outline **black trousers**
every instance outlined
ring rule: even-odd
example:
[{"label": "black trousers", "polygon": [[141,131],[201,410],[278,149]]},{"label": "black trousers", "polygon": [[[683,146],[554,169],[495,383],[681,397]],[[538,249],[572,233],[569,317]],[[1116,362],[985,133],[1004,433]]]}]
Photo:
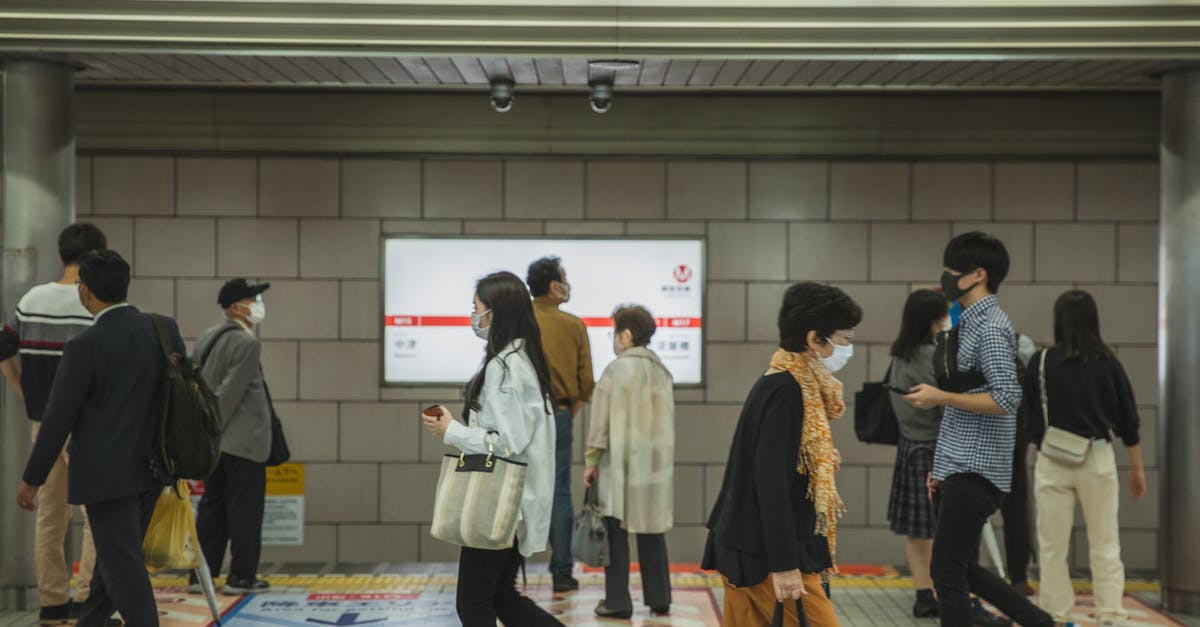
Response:
[{"label": "black trousers", "polygon": [[979,565],[978,550],[984,524],[1000,505],[1004,494],[985,478],[977,474],[956,474],[943,481],[939,490],[938,520],[933,545],[931,572],[937,592],[942,627],[971,627],[971,592],[989,602],[1018,624],[1027,627],[1052,627],[1054,622],[1051,616],[1036,606],[997,575]]},{"label": "black trousers", "polygon": [[457,586],[456,607],[459,618],[464,627],[495,627],[498,618],[506,627],[526,627],[559,626],[563,624],[527,597],[520,594],[516,589],[516,574],[523,560],[516,546],[510,549],[498,550],[477,549],[465,547],[461,548]]},{"label": "black trousers", "polygon": [[1008,577],[1014,583],[1027,582],[1027,572],[1032,553],[1031,538],[1031,524],[1029,502],[1029,489],[1026,466],[1026,460],[1029,443],[1019,440],[1014,451],[1012,484],[1010,493],[1005,497],[1001,509],[1004,525],[1004,537]]},{"label": "black trousers", "polygon": [[230,548],[231,558],[229,577],[252,581],[257,575],[261,551],[261,538],[265,499],[266,476],[265,464],[222,453],[217,469],[205,482],[205,492],[198,507],[197,528],[202,550],[213,576],[220,574],[227,544]]},{"label": "black trousers", "polygon": [[[644,603],[651,608],[669,608],[671,601],[669,562],[665,534],[635,534],[637,539]],[[621,528],[620,521],[611,517],[605,517],[611,561],[605,570],[605,583],[606,587],[605,606],[612,610],[633,610],[629,589],[629,575],[630,557],[627,531]]]},{"label": "black trousers", "polygon": [[89,598],[84,604],[82,617],[75,624],[80,627],[98,627],[103,625],[118,610],[126,624],[132,627],[154,627],[160,624],[153,590],[145,565],[142,543],[161,490],[155,489],[143,493],[85,506],[90,524],[97,557]]}]

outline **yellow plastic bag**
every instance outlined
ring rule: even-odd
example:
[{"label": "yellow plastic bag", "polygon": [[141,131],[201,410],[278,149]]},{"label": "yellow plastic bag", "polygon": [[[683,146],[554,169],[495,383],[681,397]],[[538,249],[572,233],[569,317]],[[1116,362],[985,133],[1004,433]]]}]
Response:
[{"label": "yellow plastic bag", "polygon": [[159,498],[143,542],[143,549],[146,566],[153,571],[167,569],[192,569],[198,567],[201,556],[195,522],[188,489],[185,481],[180,481],[176,487],[165,487]]}]

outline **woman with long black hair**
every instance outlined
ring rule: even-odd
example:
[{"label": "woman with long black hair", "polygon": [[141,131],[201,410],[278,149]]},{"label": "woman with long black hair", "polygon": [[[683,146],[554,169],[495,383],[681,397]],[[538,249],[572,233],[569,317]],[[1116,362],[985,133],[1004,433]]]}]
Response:
[{"label": "woman with long black hair", "polygon": [[471,320],[474,332],[487,343],[483,364],[466,388],[465,424],[455,420],[447,408],[441,405],[441,416],[424,416],[426,429],[467,454],[488,454],[488,440],[494,437],[494,446],[505,457],[528,465],[514,545],[510,549],[492,550],[463,547],[460,554],[456,606],[461,623],[467,627],[494,627],[497,619],[509,627],[557,625],[563,624],[515,589],[516,573],[523,560],[547,548],[554,483],[555,428],[551,386],[538,326],[533,313],[530,295],[523,281],[509,272],[498,272],[485,277],[477,283]]},{"label": "woman with long black hair", "polygon": [[1040,605],[1058,621],[1065,621],[1075,602],[1067,561],[1077,499],[1086,523],[1095,606],[1101,625],[1122,624],[1125,616],[1123,600],[1125,571],[1121,556],[1118,519],[1119,481],[1112,439],[1114,434],[1124,441],[1132,467],[1128,485],[1135,501],[1145,495],[1146,483],[1139,434],[1139,418],[1131,385],[1125,370],[1102,338],[1096,304],[1090,293],[1073,289],[1060,296],[1054,307],[1054,346],[1036,355],[1025,373],[1024,396],[1030,412],[1034,441],[1040,444],[1035,470],[1035,484],[1040,569]]}]

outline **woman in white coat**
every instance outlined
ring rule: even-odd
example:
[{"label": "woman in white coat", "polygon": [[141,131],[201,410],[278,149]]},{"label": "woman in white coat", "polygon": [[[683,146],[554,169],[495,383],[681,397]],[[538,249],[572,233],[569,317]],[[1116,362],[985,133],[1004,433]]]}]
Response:
[{"label": "woman in white coat", "polygon": [[606,516],[610,557],[606,570],[606,594],[594,611],[600,617],[631,618],[633,609],[629,588],[629,533],[636,533],[645,604],[657,615],[668,614],[671,602],[670,579],[665,534],[673,525],[674,405],[672,376],[657,355],[646,346],[657,328],[651,314],[641,306],[624,306],[614,312],[614,349],[618,358],[608,366],[597,385],[593,396],[584,481],[587,487],[597,484],[600,511]]}]

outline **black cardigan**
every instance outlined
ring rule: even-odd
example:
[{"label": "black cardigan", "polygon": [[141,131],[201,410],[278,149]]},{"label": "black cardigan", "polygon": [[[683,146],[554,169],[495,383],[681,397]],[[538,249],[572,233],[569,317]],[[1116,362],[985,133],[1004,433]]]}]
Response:
[{"label": "black cardigan", "polygon": [[[1050,424],[1076,434],[1095,439],[1111,440],[1110,432],[1115,432],[1128,447],[1140,444],[1139,428],[1140,420],[1131,384],[1121,363],[1116,358],[1085,361],[1078,359],[1064,359],[1063,349],[1050,348],[1046,354],[1046,376]],[[1030,414],[1029,434],[1032,441],[1040,444],[1044,436],[1044,423],[1039,376],[1041,352],[1031,360],[1026,371],[1024,385],[1024,401]]]},{"label": "black cardigan", "polygon": [[736,586],[751,586],[762,582],[769,573],[797,569],[809,573],[821,572],[833,565],[826,538],[815,534],[816,511],[812,502],[806,498],[809,477],[796,472],[804,417],[803,392],[791,374],[785,372],[762,376],[751,391],[744,405],[733,440],[720,493],[707,524],[709,534],[702,563],[703,568],[720,572]]}]

